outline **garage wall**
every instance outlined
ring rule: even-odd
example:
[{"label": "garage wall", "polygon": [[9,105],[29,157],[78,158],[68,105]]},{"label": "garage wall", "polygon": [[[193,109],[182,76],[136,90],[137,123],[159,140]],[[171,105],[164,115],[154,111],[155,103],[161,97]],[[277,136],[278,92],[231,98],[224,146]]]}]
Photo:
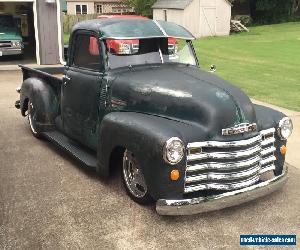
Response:
[{"label": "garage wall", "polygon": [[40,64],[60,64],[59,53],[58,35],[57,12],[57,4],[49,4],[44,1],[37,1],[37,10],[38,30],[39,44]]}]

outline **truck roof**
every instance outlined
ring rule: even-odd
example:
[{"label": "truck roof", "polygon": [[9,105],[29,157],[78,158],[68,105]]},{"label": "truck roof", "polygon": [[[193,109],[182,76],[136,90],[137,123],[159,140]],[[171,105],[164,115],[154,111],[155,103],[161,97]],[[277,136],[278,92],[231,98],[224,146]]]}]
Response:
[{"label": "truck roof", "polygon": [[90,30],[94,32],[99,33],[102,39],[132,39],[155,38],[166,38],[168,37],[179,38],[187,40],[192,40],[196,38],[187,30],[181,26],[171,22],[159,21],[148,19],[137,19],[115,18],[104,18],[102,19],[95,19],[81,22],[75,25],[73,29],[73,32],[77,30]]}]

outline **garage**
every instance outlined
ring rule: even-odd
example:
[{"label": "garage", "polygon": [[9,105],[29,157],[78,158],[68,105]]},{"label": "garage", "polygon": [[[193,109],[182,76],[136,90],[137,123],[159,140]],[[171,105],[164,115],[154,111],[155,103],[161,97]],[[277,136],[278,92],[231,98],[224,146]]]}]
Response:
[{"label": "garage", "polygon": [[63,63],[63,46],[61,22],[61,15],[60,0],[25,0],[21,1],[13,0],[6,0],[4,1],[0,1],[0,65],[36,64],[51,65]]}]

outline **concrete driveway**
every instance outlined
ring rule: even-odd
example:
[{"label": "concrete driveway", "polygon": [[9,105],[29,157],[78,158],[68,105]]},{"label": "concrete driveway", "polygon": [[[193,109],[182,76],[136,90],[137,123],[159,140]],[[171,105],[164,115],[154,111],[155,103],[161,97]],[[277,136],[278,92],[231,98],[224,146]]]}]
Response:
[{"label": "concrete driveway", "polygon": [[[4,72],[0,73],[0,194],[0,249],[135,249],[240,249],[239,242],[239,234],[295,234],[300,235],[300,162],[298,157],[299,151],[299,138],[293,138],[289,146],[289,161],[297,167],[290,167],[290,180],[283,190],[250,203],[219,211],[195,216],[175,217],[162,217],[157,214],[153,206],[143,207],[136,204],[127,197],[117,176],[108,181],[102,180],[93,172],[83,168],[69,157],[45,141],[32,138],[27,122],[14,107],[14,101],[18,98],[15,88],[21,84],[21,72]],[[295,114],[295,127],[299,130],[299,114]]]}]

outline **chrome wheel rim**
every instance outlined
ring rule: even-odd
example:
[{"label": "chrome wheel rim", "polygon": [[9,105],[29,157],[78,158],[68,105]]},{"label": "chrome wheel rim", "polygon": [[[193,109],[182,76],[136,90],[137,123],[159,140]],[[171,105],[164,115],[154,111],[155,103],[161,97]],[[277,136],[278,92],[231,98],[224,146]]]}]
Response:
[{"label": "chrome wheel rim", "polygon": [[141,198],[145,196],[147,192],[147,187],[140,167],[138,163],[134,157],[133,153],[127,150],[126,150],[123,157],[123,172],[126,185],[128,189],[133,196],[137,198]]},{"label": "chrome wheel rim", "polygon": [[32,102],[29,101],[28,108],[28,119],[29,123],[32,133],[37,134],[37,132],[34,124],[36,120],[36,116],[34,107],[32,103]]}]

